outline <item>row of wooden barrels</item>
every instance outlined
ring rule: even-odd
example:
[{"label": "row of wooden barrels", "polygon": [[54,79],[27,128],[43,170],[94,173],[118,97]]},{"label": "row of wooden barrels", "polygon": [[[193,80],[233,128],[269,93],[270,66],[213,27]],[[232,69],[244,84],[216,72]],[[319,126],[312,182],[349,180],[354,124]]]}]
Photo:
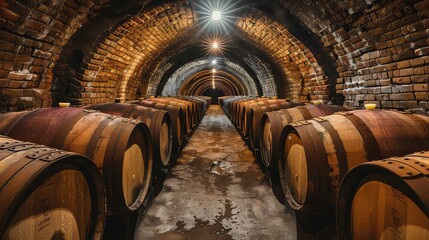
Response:
[{"label": "row of wooden barrels", "polygon": [[429,239],[429,185],[427,181],[429,174],[429,117],[388,110],[351,110],[340,106],[320,104],[315,105],[289,102],[284,99],[275,99],[240,96],[228,96],[220,99],[221,106],[249,145],[263,169],[269,177],[276,196],[299,213],[336,218],[339,239]]},{"label": "row of wooden barrels", "polygon": [[111,103],[88,106],[84,108],[45,108],[28,111],[7,113],[0,116],[0,239],[102,239],[106,217],[137,210],[148,197],[148,192],[161,187],[166,173],[173,165],[177,157],[211,102],[211,98],[189,97],[171,97],[167,98],[154,98],[126,103]]}]

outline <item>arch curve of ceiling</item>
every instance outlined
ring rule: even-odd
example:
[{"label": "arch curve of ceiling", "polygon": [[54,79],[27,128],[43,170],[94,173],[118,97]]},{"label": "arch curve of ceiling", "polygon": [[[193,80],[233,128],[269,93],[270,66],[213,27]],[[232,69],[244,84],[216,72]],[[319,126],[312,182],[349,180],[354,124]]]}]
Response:
[{"label": "arch curve of ceiling", "polygon": [[[209,57],[204,59],[200,59],[186,64],[181,67],[170,76],[163,87],[162,90],[161,95],[165,96],[170,95],[179,95],[179,90],[186,80],[190,79],[194,75],[200,72],[209,71],[211,70],[211,61]],[[241,87],[246,95],[252,95],[256,96],[260,94],[256,85],[255,81],[244,68],[239,65],[232,62],[226,59],[222,59],[221,62],[217,67],[217,71],[222,71],[226,72],[238,80]],[[158,93],[161,90],[161,89],[158,89]]]}]

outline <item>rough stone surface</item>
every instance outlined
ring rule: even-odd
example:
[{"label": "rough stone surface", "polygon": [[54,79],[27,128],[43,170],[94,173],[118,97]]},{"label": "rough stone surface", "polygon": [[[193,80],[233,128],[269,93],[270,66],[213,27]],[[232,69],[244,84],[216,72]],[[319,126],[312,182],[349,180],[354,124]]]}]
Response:
[{"label": "rough stone surface", "polygon": [[[253,156],[219,106],[215,105],[210,107],[206,115],[179,158],[178,163],[172,170],[165,182],[163,191],[156,198],[138,224],[135,239],[262,239],[297,239],[295,217],[293,212],[288,210],[276,200],[267,181],[257,165]],[[222,166],[211,164],[215,162],[222,162]]]}]

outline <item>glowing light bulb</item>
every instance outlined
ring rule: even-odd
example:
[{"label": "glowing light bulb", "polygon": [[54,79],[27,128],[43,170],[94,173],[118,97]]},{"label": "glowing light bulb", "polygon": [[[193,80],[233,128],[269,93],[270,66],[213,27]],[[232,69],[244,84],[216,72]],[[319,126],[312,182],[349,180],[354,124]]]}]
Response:
[{"label": "glowing light bulb", "polygon": [[215,49],[218,49],[219,48],[219,44],[216,42],[214,42],[212,46],[214,50]]},{"label": "glowing light bulb", "polygon": [[220,11],[216,10],[212,12],[212,19],[216,21],[220,20],[222,16],[222,13]]},{"label": "glowing light bulb", "polygon": [[215,73],[216,73],[216,69],[212,69],[212,72]]},{"label": "glowing light bulb", "polygon": [[215,59],[213,60],[212,61],[213,66],[214,65],[217,64],[217,60]]}]

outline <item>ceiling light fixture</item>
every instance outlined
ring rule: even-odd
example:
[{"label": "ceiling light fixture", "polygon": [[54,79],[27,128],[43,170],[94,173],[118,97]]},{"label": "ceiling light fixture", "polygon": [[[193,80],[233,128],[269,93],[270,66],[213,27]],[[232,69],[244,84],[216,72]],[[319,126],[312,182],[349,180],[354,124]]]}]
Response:
[{"label": "ceiling light fixture", "polygon": [[214,49],[218,49],[219,48],[219,44],[216,42],[215,41],[212,45],[213,50]]},{"label": "ceiling light fixture", "polygon": [[222,15],[221,11],[218,10],[214,10],[212,13],[212,20],[213,20],[217,21],[221,19]]}]

